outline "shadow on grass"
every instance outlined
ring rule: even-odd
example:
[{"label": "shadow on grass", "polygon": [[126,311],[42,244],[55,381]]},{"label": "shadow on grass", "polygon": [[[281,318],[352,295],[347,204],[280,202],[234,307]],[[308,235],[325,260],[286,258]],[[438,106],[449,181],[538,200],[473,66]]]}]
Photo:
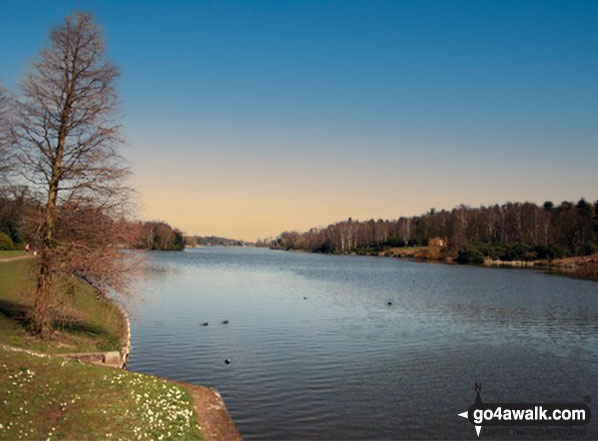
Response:
[{"label": "shadow on grass", "polygon": [[[84,322],[71,316],[64,315],[60,315],[53,320],[53,329],[63,334],[69,334],[73,336],[79,336],[102,341],[98,345],[98,349],[111,349],[118,346],[119,342],[118,338],[111,335],[108,330],[101,326]],[[32,308],[31,306],[16,302],[12,302],[0,299],[0,313],[17,324],[25,330],[29,327]]]},{"label": "shadow on grass", "polygon": [[119,339],[111,335],[108,330],[100,326],[87,323],[71,318],[60,317],[60,319],[56,319],[53,324],[54,328],[64,333],[96,339],[103,341],[97,345],[99,349],[106,350],[119,347]]},{"label": "shadow on grass", "polygon": [[27,326],[29,323],[29,319],[31,308],[30,306],[21,303],[15,302],[11,302],[4,300],[0,299],[0,314],[4,315],[8,318],[15,321],[24,326]]}]

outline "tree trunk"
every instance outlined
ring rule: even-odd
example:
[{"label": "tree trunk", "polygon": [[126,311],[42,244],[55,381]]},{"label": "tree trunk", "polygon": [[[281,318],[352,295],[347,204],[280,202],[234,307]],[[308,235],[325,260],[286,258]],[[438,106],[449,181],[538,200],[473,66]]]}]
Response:
[{"label": "tree trunk", "polygon": [[50,270],[43,258],[39,269],[34,309],[31,316],[30,329],[33,334],[42,338],[48,337],[52,332],[52,325],[51,296],[51,286],[52,278]]},{"label": "tree trunk", "polygon": [[52,169],[52,175],[49,182],[48,195],[46,203],[46,212],[43,227],[44,237],[41,245],[40,266],[36,291],[35,302],[32,314],[30,327],[33,334],[43,338],[49,336],[52,332],[52,310],[51,306],[52,288],[52,274],[50,264],[51,260],[48,255],[52,252],[57,200],[58,196],[58,186],[62,169],[62,158],[64,149],[65,135],[69,111],[67,107],[63,113],[64,116],[59,133],[58,145]]}]

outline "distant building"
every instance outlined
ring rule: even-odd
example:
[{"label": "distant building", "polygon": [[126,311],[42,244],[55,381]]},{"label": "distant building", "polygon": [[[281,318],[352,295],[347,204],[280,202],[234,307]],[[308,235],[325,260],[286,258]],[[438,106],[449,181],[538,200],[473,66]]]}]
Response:
[{"label": "distant building", "polygon": [[447,246],[447,238],[435,237],[434,238],[430,238],[428,241],[428,246],[438,247],[442,248]]}]

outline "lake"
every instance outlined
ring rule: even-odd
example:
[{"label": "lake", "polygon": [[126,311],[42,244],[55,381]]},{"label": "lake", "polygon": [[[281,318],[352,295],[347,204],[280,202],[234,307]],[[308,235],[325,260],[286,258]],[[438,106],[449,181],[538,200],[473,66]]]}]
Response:
[{"label": "lake", "polygon": [[[474,383],[481,383],[484,402],[580,402],[587,396],[598,398],[598,283],[553,275],[541,271],[423,263],[389,258],[308,254],[246,248],[205,247],[178,252],[150,252],[150,268],[135,288],[145,299],[131,310],[132,348],[128,369],[216,387],[221,391],[231,415],[246,440],[477,439],[472,425],[455,414],[465,411],[475,399]],[[598,438],[597,416],[586,427],[586,438]]]}]

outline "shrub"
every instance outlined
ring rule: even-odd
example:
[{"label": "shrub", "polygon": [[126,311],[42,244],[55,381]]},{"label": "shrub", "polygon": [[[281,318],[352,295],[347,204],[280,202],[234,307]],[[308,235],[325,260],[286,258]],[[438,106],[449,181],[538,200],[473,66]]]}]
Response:
[{"label": "shrub", "polygon": [[549,260],[562,258],[566,255],[566,251],[562,248],[558,246],[554,245],[538,245],[534,247],[534,251],[537,255],[538,258],[543,259],[549,259]]},{"label": "shrub", "polygon": [[406,245],[404,241],[400,239],[396,238],[391,238],[384,244],[391,247],[403,247]]},{"label": "shrub", "polygon": [[462,247],[462,248],[458,250],[457,262],[464,264],[483,264],[484,260],[484,255],[476,248],[472,246]]},{"label": "shrub", "polygon": [[[531,246],[527,244],[518,242],[506,245],[498,243],[489,243],[473,242],[459,249],[459,256],[457,260],[462,263],[482,263],[485,256],[495,260],[511,261],[520,260],[530,261],[537,259],[554,259],[566,257],[571,253],[560,247],[555,245],[539,245]],[[582,251],[591,254],[598,250],[592,243],[587,243]]]},{"label": "shrub", "polygon": [[0,250],[14,250],[15,248],[14,244],[10,236],[3,232],[0,232]]},{"label": "shrub", "polygon": [[324,242],[320,247],[314,250],[314,252],[319,253],[331,253],[334,251],[330,245],[330,243],[328,242]]},{"label": "shrub", "polygon": [[582,255],[590,255],[596,253],[597,249],[596,245],[595,245],[591,242],[585,242],[585,243],[581,245],[579,252]]},{"label": "shrub", "polygon": [[505,252],[505,246],[500,244],[494,243],[477,243],[472,245],[477,249],[485,256],[487,256],[494,260],[501,259]]},{"label": "shrub", "polygon": [[533,260],[535,256],[533,254],[530,246],[526,244],[522,243],[516,243],[507,246],[504,254],[501,258],[506,261],[525,260]]}]

